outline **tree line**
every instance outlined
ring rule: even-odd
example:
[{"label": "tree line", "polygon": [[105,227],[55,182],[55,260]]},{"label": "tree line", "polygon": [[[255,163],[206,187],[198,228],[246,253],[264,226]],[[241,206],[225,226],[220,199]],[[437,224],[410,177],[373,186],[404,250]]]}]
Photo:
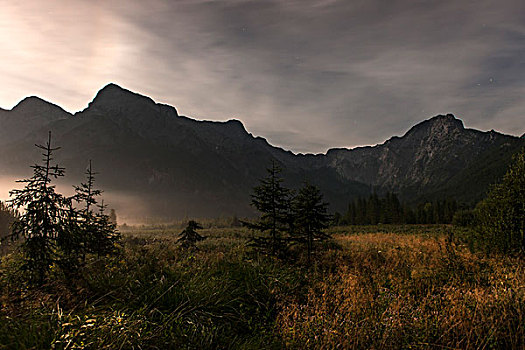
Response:
[{"label": "tree line", "polygon": [[388,192],[382,198],[375,192],[367,198],[359,198],[349,203],[346,213],[342,214],[338,213],[334,214],[334,225],[365,225],[388,224],[448,224],[452,223],[455,213],[460,207],[455,199],[440,200],[420,203],[414,208],[400,201],[395,193]]}]

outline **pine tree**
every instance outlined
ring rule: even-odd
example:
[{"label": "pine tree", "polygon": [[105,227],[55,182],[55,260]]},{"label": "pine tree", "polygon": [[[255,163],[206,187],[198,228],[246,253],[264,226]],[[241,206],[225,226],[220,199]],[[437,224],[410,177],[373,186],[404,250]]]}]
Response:
[{"label": "pine tree", "polygon": [[290,230],[292,223],[292,219],[290,214],[291,196],[291,191],[282,186],[283,179],[280,176],[282,169],[272,162],[272,167],[267,169],[268,175],[266,178],[260,180],[260,185],[255,187],[252,196],[252,205],[261,213],[261,217],[257,223],[244,223],[249,227],[262,233],[264,236],[254,237],[251,239],[249,244],[259,251],[276,256],[281,255],[286,251],[288,243],[286,239],[286,235]]},{"label": "pine tree", "polygon": [[323,197],[320,191],[316,186],[306,183],[299,191],[293,200],[293,212],[294,222],[293,239],[298,242],[306,245],[308,254],[308,262],[310,263],[315,241],[320,241],[332,238],[327,234],[322,231],[328,227],[331,216],[327,213],[328,203],[323,201]]},{"label": "pine tree", "polygon": [[110,220],[110,222],[116,225],[117,225],[117,215],[115,209],[112,208],[110,211],[110,216],[109,214]]},{"label": "pine tree", "polygon": [[525,251],[525,147],[519,153],[515,155],[514,161],[505,175],[502,182],[494,186],[488,195],[486,199],[479,203],[475,210],[477,219],[479,223],[479,229],[482,233],[490,242],[491,248],[498,248],[503,251],[511,251],[518,250]]},{"label": "pine tree", "polygon": [[51,184],[52,180],[64,176],[65,169],[57,164],[52,166],[53,153],[59,149],[51,147],[51,133],[50,131],[46,145],[34,145],[43,151],[42,164],[36,164],[32,166],[33,174],[32,178],[16,181],[26,185],[22,190],[15,189],[10,192],[12,198],[9,202],[10,207],[14,210],[24,209],[13,224],[11,238],[16,239],[23,238],[22,249],[25,256],[24,268],[28,271],[32,280],[38,283],[43,282],[52,265],[56,260],[57,238],[64,233],[67,227],[68,215],[68,209],[71,205],[71,201],[55,191],[55,186]]},{"label": "pine tree", "polygon": [[196,248],[196,243],[207,238],[203,236],[196,232],[197,229],[202,229],[202,226],[194,220],[190,220],[186,228],[179,234],[179,238],[176,243],[181,243],[182,248]]},{"label": "pine tree", "polygon": [[116,230],[116,225],[106,213],[105,214],[107,207],[102,199],[101,204],[97,204],[98,212],[94,215],[94,219],[92,229],[90,233],[91,241],[88,247],[88,252],[96,254],[100,257],[105,255],[112,254],[116,251],[116,246],[121,238],[120,232]]},{"label": "pine tree", "polygon": [[4,202],[0,201],[0,242],[9,235],[11,228],[11,226],[15,219],[17,215],[15,211],[9,208]]},{"label": "pine tree", "polygon": [[101,256],[112,253],[115,249],[115,245],[120,239],[120,235],[116,228],[116,222],[112,221],[111,217],[105,214],[106,206],[103,199],[99,205],[97,198],[104,192],[95,188],[95,177],[97,174],[93,169],[91,159],[85,172],[86,182],[74,187],[75,191],[74,200],[83,206],[78,210],[77,217],[77,221],[80,227],[79,234],[81,236],[79,240],[83,247],[83,259],[85,259],[85,253],[95,254]]},{"label": "pine tree", "polygon": [[[86,182],[74,187],[75,191],[73,198],[80,206],[76,211],[71,213],[72,227],[72,231],[77,233],[80,237],[78,237],[79,243],[82,246],[81,249],[82,260],[85,260],[85,253],[95,252],[96,238],[97,225],[95,209],[97,204],[97,197],[101,195],[102,191],[94,188],[95,177],[96,173],[92,170],[92,162],[90,160],[85,172]],[[75,230],[75,224],[78,226]]]}]

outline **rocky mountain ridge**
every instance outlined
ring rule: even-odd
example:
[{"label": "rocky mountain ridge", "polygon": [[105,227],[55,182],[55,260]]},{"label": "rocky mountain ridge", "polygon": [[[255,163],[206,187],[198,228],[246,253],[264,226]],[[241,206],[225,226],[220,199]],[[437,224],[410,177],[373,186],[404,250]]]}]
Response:
[{"label": "rocky mountain ridge", "polygon": [[[453,195],[464,201],[474,200],[482,196],[487,186],[503,173],[512,153],[524,144],[523,139],[493,132],[484,132],[464,128],[462,121],[450,114],[437,116],[417,124],[401,137],[393,137],[380,145],[350,149],[331,149],[325,154],[296,154],[271,145],[265,139],[249,134],[239,120],[223,122],[201,121],[179,115],[174,107],[156,103],[150,98],[124,89],[114,84],[110,84],[99,91],[87,108],[73,115],[50,103],[34,97],[25,99],[11,110],[0,110],[0,145],[3,151],[0,155],[0,169],[4,174],[17,175],[27,173],[27,166],[38,160],[38,152],[32,144],[43,142],[48,131],[52,130],[56,144],[63,147],[55,157],[65,166],[72,181],[79,182],[88,159],[92,159],[99,174],[99,184],[110,194],[118,194],[139,203],[136,211],[146,216],[180,217],[185,216],[250,215],[254,212],[249,206],[251,189],[265,173],[265,169],[273,160],[285,168],[284,175],[290,187],[297,187],[306,180],[319,185],[334,210],[343,210],[351,198],[368,194],[372,191],[396,191],[404,198],[413,201]],[[462,187],[462,178],[468,175],[478,185],[473,191],[470,185]],[[129,200],[121,200],[122,211]]]}]

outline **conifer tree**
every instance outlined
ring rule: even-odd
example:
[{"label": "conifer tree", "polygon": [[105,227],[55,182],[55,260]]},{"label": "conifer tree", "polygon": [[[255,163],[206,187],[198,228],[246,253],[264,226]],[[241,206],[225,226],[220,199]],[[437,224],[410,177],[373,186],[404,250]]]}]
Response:
[{"label": "conifer tree", "polygon": [[514,161],[505,175],[502,182],[494,186],[488,195],[486,199],[479,203],[475,210],[480,230],[486,238],[490,240],[491,247],[505,251],[514,251],[518,250],[525,251],[525,147],[519,153],[514,156]]},{"label": "conifer tree", "polygon": [[117,215],[115,209],[111,209],[110,212],[110,216],[109,214],[110,219],[110,223],[111,222],[116,225],[117,225]]},{"label": "conifer tree", "polygon": [[194,220],[190,220],[186,228],[179,234],[179,238],[176,243],[181,243],[182,248],[196,248],[196,243],[207,238],[203,236],[196,232],[197,229],[202,229],[202,226]]},{"label": "conifer tree", "polygon": [[52,180],[64,176],[65,169],[57,164],[53,165],[53,152],[58,151],[59,147],[53,148],[51,144],[51,133],[50,131],[46,145],[34,145],[43,151],[42,164],[36,164],[32,166],[33,174],[32,178],[16,181],[25,184],[24,188],[20,190],[16,189],[9,192],[12,198],[9,202],[10,207],[15,210],[23,209],[23,211],[17,218],[13,224],[11,237],[15,239],[24,238],[21,248],[25,256],[24,268],[30,273],[30,278],[37,283],[41,283],[56,260],[57,238],[65,232],[68,215],[68,209],[72,202],[55,191],[55,186],[51,184]]},{"label": "conifer tree", "polygon": [[78,212],[70,201],[67,208],[65,208],[66,216],[64,223],[64,228],[57,237],[56,241],[57,249],[57,254],[56,261],[60,268],[68,275],[74,275],[85,260],[86,246],[83,231],[84,228],[83,223],[78,220]]},{"label": "conifer tree", "polygon": [[88,251],[101,257],[101,256],[114,253],[116,249],[116,244],[121,240],[120,232],[116,230],[116,223],[112,222],[110,216],[106,214],[107,205],[104,204],[104,200],[102,200],[100,204],[97,204],[98,212],[94,215],[93,226],[89,236],[91,240],[88,246]]},{"label": "conifer tree", "polygon": [[85,253],[97,254],[99,257],[110,253],[114,251],[116,242],[120,239],[120,235],[116,230],[116,223],[112,221],[109,216],[105,214],[106,206],[103,200],[99,205],[97,199],[102,193],[101,189],[95,189],[95,176],[97,173],[93,171],[91,159],[85,172],[86,182],[74,187],[75,191],[74,200],[83,206],[78,210],[77,221],[80,227],[79,233],[81,236],[79,240],[82,245],[83,253],[83,259],[85,259]]},{"label": "conifer tree", "polygon": [[15,211],[9,208],[4,202],[0,201],[0,242],[9,235],[12,223],[13,223],[17,215]]},{"label": "conifer tree", "polygon": [[96,238],[95,238],[97,227],[95,211],[94,210],[97,204],[97,197],[101,195],[102,191],[94,188],[94,185],[96,173],[92,170],[92,162],[90,160],[85,172],[86,182],[74,187],[75,191],[73,198],[81,207],[75,212],[76,218],[75,222],[80,227],[77,231],[79,236],[79,242],[82,246],[82,259],[85,260],[85,254],[89,252],[93,252],[96,244]]},{"label": "conifer tree", "polygon": [[308,254],[308,262],[311,262],[311,257],[314,247],[314,242],[332,238],[327,234],[322,231],[328,227],[331,216],[327,213],[328,203],[323,201],[323,197],[320,191],[316,186],[306,183],[299,191],[293,200],[293,212],[294,222],[293,239],[298,242],[306,245]]},{"label": "conifer tree", "polygon": [[291,191],[282,185],[283,180],[280,176],[282,169],[273,162],[271,168],[267,168],[268,176],[260,181],[260,185],[255,187],[252,196],[252,205],[262,214],[257,223],[244,223],[249,227],[262,233],[262,236],[254,237],[250,240],[250,245],[262,252],[276,256],[282,255],[286,251],[288,243],[286,235],[290,230],[293,221],[290,214],[291,198]]}]

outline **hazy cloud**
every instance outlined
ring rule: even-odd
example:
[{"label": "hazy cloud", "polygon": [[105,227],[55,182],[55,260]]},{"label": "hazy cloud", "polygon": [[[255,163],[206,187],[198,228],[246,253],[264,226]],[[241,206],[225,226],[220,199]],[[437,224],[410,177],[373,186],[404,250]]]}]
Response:
[{"label": "hazy cloud", "polygon": [[400,135],[415,123],[439,113],[455,113],[469,127],[498,130],[516,135],[523,134],[525,75],[525,4],[521,1],[440,1],[424,0],[362,1],[312,0],[280,1],[276,0],[174,1],[42,1],[30,0],[18,3],[0,0],[0,38],[3,48],[0,58],[0,107],[10,108],[26,95],[38,95],[72,112],[83,109],[99,89],[110,81],[176,107],[179,111],[192,117],[219,120],[234,118],[242,120],[250,132],[265,137],[272,143],[297,152],[319,152],[334,147],[379,143],[393,135]]}]

